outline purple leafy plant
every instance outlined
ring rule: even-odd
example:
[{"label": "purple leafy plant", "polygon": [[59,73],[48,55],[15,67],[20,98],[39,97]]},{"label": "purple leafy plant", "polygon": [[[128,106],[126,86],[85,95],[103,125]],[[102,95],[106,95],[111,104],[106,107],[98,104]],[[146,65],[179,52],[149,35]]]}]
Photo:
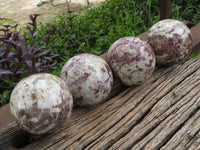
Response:
[{"label": "purple leafy plant", "polygon": [[44,51],[42,47],[37,48],[37,43],[31,46],[29,44],[27,47],[25,38],[24,38],[19,35],[21,31],[16,31],[18,32],[13,32],[10,40],[1,40],[0,55],[0,78],[4,78],[7,79],[12,78],[16,78],[18,79],[20,75],[25,76],[35,73],[40,72],[48,72],[54,68],[55,64],[52,59],[58,55],[50,56],[45,56],[46,54],[50,52],[50,50],[45,50]]},{"label": "purple leafy plant", "polygon": [[[38,47],[38,42],[36,42],[32,45],[28,45],[25,38],[20,35],[21,30],[17,30],[17,25],[13,26],[9,25],[3,25],[1,29],[0,30],[1,33],[3,33],[0,37],[0,88],[1,90],[0,95],[2,95],[4,91],[11,91],[12,89],[16,84],[18,82],[23,78],[27,76],[35,73],[44,72],[50,72],[55,67],[56,63],[54,62],[54,58],[58,56],[58,54],[51,55],[50,53],[50,49],[46,49],[45,50],[43,46]],[[32,21],[32,29],[30,25],[28,29],[32,36],[36,36],[36,25],[35,21],[37,17],[37,15],[34,17],[30,17]],[[1,107],[1,102],[0,105]]]},{"label": "purple leafy plant", "polygon": [[40,14],[32,14],[30,15],[29,16],[29,17],[31,21],[31,22],[28,23],[27,28],[29,32],[32,36],[34,39],[37,35],[37,30],[36,32],[37,26],[37,22],[36,21],[38,16],[42,15]]}]

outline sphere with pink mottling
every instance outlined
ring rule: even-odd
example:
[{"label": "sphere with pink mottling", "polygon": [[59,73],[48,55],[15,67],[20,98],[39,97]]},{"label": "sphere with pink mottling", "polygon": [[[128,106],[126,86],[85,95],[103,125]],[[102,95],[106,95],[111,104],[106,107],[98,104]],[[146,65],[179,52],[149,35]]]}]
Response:
[{"label": "sphere with pink mottling", "polygon": [[192,37],[190,29],[182,22],[177,20],[170,19],[166,19],[166,20],[159,21],[159,22],[155,24],[149,29],[147,37],[147,41],[151,46],[154,50],[156,56],[156,60],[157,64],[168,65],[176,63],[181,63],[191,54],[192,50]]},{"label": "sphere with pink mottling", "polygon": [[114,75],[120,79],[122,83],[128,86],[136,85],[140,84],[150,77],[152,74],[154,70],[155,66],[155,57],[154,52],[150,45],[146,42],[137,37],[125,37],[119,39],[115,42],[112,44],[107,53],[107,61],[113,71]]},{"label": "sphere with pink mottling", "polygon": [[72,109],[73,105],[73,101],[71,93],[69,91],[67,86],[64,81],[60,78],[56,76],[46,73],[38,73],[27,77],[20,81],[16,86],[12,92],[10,100],[10,106],[11,114],[15,117],[21,128],[31,133],[36,134],[44,134],[49,132],[66,120],[71,116]]},{"label": "sphere with pink mottling", "polygon": [[68,85],[73,97],[75,105],[76,104],[82,106],[93,105],[98,104],[102,102],[107,98],[111,91],[113,82],[113,77],[112,72],[109,66],[105,60],[98,56],[92,54],[84,53],[85,54],[80,54],[73,57],[66,62],[66,63],[63,67],[61,73],[61,77],[65,82]]}]

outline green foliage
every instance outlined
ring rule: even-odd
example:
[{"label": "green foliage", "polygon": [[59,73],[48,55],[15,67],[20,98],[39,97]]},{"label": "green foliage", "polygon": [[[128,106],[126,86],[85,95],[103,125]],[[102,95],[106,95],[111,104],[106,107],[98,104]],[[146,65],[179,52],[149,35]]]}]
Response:
[{"label": "green foliage", "polygon": [[0,106],[3,106],[8,103],[9,96],[10,92],[11,91],[7,90],[5,91],[1,94],[0,95]]},{"label": "green foliage", "polygon": [[200,23],[200,5],[199,0],[182,0],[184,1],[176,0],[172,0],[174,12],[172,14],[172,18],[176,19],[190,22],[195,23]]},{"label": "green foliage", "polygon": [[[99,55],[107,51],[111,44],[118,39],[125,36],[136,36],[141,33],[146,31],[151,25],[159,20],[159,9],[155,9],[159,4],[157,1],[156,6],[152,4],[156,4],[155,3],[135,1],[131,0],[110,0],[103,3],[98,7],[89,9],[82,15],[73,14],[69,12],[65,15],[61,15],[57,18],[51,22],[41,26],[38,30],[38,37],[32,40],[32,36],[25,36],[30,42],[34,42],[34,40],[40,41],[39,45],[43,46],[47,49],[51,49],[53,54],[54,53],[62,55],[57,59],[58,63],[62,64],[66,61],[71,57],[79,53],[91,53]],[[151,18],[147,11],[144,10],[144,7],[148,9],[153,9],[157,10],[151,13]],[[149,24],[149,20],[152,22]]]},{"label": "green foliage", "polygon": [[[173,19],[177,19],[180,20],[194,23],[199,24],[200,24],[200,5],[199,0],[185,0],[181,1],[177,0],[172,0],[173,6],[174,13],[173,11],[172,13],[172,17]],[[200,55],[200,49],[196,51],[189,56],[186,60],[186,61],[198,55],[199,53]]]},{"label": "green foliage", "polygon": [[3,79],[3,82],[1,78],[0,86],[3,91],[1,91],[0,96],[0,107],[3,106],[9,102],[9,98],[11,93],[11,89],[12,89],[15,82],[13,81],[15,80],[7,80]]},{"label": "green foliage", "polygon": [[[38,37],[32,40],[32,36],[26,36],[30,42],[34,42],[35,40],[40,41],[39,45],[43,46],[47,49],[51,49],[51,53],[56,54],[60,54],[60,58],[57,58],[57,62],[62,65],[71,57],[79,53],[92,53],[98,55],[105,53],[113,42],[122,37],[129,36],[136,36],[146,31],[155,23],[159,21],[160,15],[160,7],[159,0],[151,1],[153,0],[146,0],[142,1],[136,0],[107,0],[98,7],[94,8],[89,7],[87,11],[82,14],[74,14],[70,11],[66,14],[60,15],[51,22],[41,26],[38,30]],[[196,11],[200,8],[197,0],[194,1],[190,0],[186,1],[182,1],[174,0],[173,3],[172,18],[182,20],[194,21],[195,23],[199,21],[199,15],[200,11]],[[192,17],[188,18],[187,16],[189,12]],[[61,67],[56,67],[59,69]],[[59,75],[58,73],[55,74]]]},{"label": "green foliage", "polygon": [[189,56],[186,60],[187,61],[192,58],[193,58],[199,54],[200,54],[200,49],[197,50]]}]

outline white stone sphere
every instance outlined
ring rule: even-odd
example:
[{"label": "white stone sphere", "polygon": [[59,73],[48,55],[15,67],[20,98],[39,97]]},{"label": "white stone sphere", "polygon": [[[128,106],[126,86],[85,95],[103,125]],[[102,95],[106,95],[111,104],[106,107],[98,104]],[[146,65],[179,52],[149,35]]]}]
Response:
[{"label": "white stone sphere", "polygon": [[114,42],[108,50],[106,58],[108,63],[113,71],[114,75],[120,79],[122,83],[128,86],[136,85],[140,84],[150,77],[152,74],[154,70],[155,66],[155,57],[154,52],[150,45],[146,42],[137,37],[123,37]]},{"label": "white stone sphere", "polygon": [[48,132],[55,128],[56,126],[61,124],[61,123],[69,118],[71,114],[73,105],[73,100],[71,95],[66,84],[59,77],[46,73],[38,73],[27,77],[22,80],[17,84],[12,92],[10,100],[10,106],[11,114],[15,117],[21,128],[31,133],[36,134],[43,134]]},{"label": "white stone sphere", "polygon": [[112,88],[113,81],[113,77],[112,72],[109,66],[105,60],[98,56],[92,54],[84,53],[75,56],[68,60],[64,66],[63,67],[61,73],[61,78],[65,81],[69,88],[74,100],[74,103],[81,106],[93,105],[98,104],[104,101],[110,93]]},{"label": "white stone sphere", "polygon": [[148,32],[147,37],[147,41],[151,46],[154,50],[156,57],[156,62],[157,64],[168,65],[176,63],[181,63],[191,54],[192,50],[192,37],[190,29],[182,22],[177,20],[170,19],[166,19],[158,22],[151,27]]}]

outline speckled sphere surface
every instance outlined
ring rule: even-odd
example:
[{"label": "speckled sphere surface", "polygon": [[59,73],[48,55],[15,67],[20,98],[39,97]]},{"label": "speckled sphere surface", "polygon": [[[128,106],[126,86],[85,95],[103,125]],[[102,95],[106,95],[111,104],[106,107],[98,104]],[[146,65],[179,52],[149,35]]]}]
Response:
[{"label": "speckled sphere surface", "polygon": [[122,82],[124,84],[128,86],[137,85],[141,83],[151,76],[154,70],[155,66],[155,56],[153,50],[150,45],[146,42],[137,37],[125,37],[119,39],[115,42],[112,44],[107,53],[107,54],[106,58],[108,63],[113,71],[115,76],[119,78]]},{"label": "speckled sphere surface", "polygon": [[110,94],[112,87],[113,81],[113,77],[112,72],[109,66],[106,61],[101,58],[101,57],[91,54],[83,53],[85,54],[80,54],[73,57],[67,61],[63,68],[61,72],[61,77],[67,84],[73,97],[74,101],[75,104],[83,106],[92,105],[100,103],[104,101],[106,97]]},{"label": "speckled sphere surface", "polygon": [[48,132],[61,123],[66,120],[70,117],[73,105],[73,100],[71,95],[66,84],[59,77],[46,73],[37,73],[39,74],[34,74],[25,78],[18,83],[12,92],[10,100],[10,106],[11,114],[15,117],[21,128],[31,133],[36,134],[43,134]]},{"label": "speckled sphere surface", "polygon": [[183,23],[180,21],[171,19],[167,19],[158,22],[149,29],[147,37],[147,41],[151,46],[154,50],[156,56],[156,60],[157,64],[168,65],[175,63],[183,62],[187,56],[188,57],[191,53],[192,49],[192,37],[190,29]]}]

